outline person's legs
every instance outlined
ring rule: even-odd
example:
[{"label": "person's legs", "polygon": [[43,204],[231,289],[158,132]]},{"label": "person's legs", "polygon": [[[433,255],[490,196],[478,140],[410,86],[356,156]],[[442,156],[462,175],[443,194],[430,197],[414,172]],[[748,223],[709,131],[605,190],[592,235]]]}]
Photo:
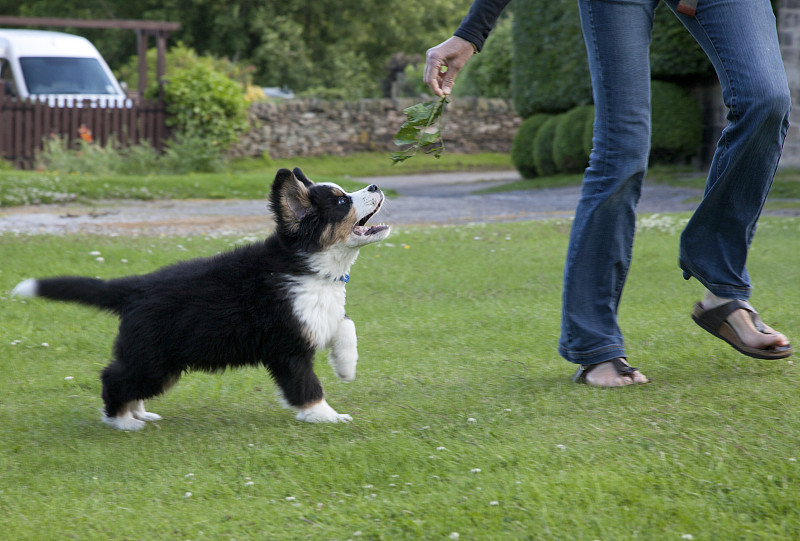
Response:
[{"label": "person's legs", "polygon": [[[766,0],[702,0],[694,18],[676,14],[710,58],[720,80],[724,102],[729,109],[728,124],[722,134],[710,168],[704,197],[681,236],[679,263],[686,278],[695,277],[708,289],[701,306],[711,309],[732,299],[749,299],[752,285],[746,267],[746,259],[760,213],[772,183],[786,133],[791,102],[785,71],[780,54],[775,20],[770,2]],[[751,346],[788,345],[786,338],[766,326],[767,333],[755,328],[751,317],[743,309],[731,314],[729,321],[741,338]],[[669,7],[675,11],[677,0],[666,0]]]},{"label": "person's legs", "polygon": [[626,357],[622,334],[617,323],[618,306],[631,259],[636,217],[635,208],[640,195],[650,147],[650,88],[649,51],[654,11],[659,0],[606,1],[602,0],[579,0],[582,27],[587,48],[596,111],[593,147],[571,233],[564,274],[562,324],[559,353],[570,362],[585,365],[595,365],[613,359]]},{"label": "person's legs", "polygon": [[[786,133],[791,100],[778,42],[775,20],[769,0],[704,0],[699,3],[696,18],[678,16],[712,61],[720,80],[725,105],[729,108],[728,123],[722,134],[710,168],[704,197],[681,237],[680,264],[687,278],[694,276],[710,291],[720,297],[747,299],[750,295],[751,285],[745,264],[749,246],[754,234],[757,220],[772,183]],[[668,0],[668,5],[673,9],[678,1]]]}]

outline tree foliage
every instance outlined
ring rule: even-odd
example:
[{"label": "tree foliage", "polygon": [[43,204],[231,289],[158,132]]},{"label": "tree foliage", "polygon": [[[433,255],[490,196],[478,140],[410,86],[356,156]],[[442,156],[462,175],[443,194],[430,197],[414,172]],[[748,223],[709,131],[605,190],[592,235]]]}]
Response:
[{"label": "tree foliage", "polygon": [[511,99],[512,95],[511,86],[512,52],[512,16],[505,16],[497,24],[488,38],[482,51],[471,59],[460,73],[453,91],[454,96],[486,97]]},{"label": "tree foliage", "polygon": [[[181,29],[170,36],[170,45],[181,42],[201,55],[230,58],[234,62],[254,65],[253,81],[262,86],[288,86],[297,92],[315,88],[345,88],[350,90],[351,97],[374,96],[379,92],[381,79],[386,76],[386,64],[392,53],[424,54],[426,49],[450,36],[468,10],[472,0],[298,0],[291,2],[280,0],[119,0],[28,0],[0,0],[0,13],[8,15],[94,19],[148,19],[181,22]],[[117,69],[137,53],[135,32],[126,30],[61,29],[86,36],[95,43],[113,69]]]}]

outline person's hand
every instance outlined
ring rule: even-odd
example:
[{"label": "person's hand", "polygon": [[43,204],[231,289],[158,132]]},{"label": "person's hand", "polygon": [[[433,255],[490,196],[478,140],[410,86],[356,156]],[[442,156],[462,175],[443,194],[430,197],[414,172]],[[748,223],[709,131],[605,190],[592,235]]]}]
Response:
[{"label": "person's hand", "polygon": [[428,50],[426,56],[426,63],[423,75],[423,80],[431,89],[436,96],[440,97],[451,94],[455,79],[459,71],[473,55],[475,51],[472,44],[468,41],[455,35],[444,42]]}]

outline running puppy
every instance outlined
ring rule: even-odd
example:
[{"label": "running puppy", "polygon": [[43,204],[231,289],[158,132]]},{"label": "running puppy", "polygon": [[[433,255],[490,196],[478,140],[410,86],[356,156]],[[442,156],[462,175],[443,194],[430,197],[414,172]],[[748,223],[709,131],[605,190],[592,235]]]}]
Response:
[{"label": "running puppy", "polygon": [[13,290],[12,295],[76,302],[111,311],[120,317],[119,333],[114,344],[112,361],[101,373],[105,423],[120,430],[140,430],[146,422],[162,418],[145,410],[143,401],[167,391],[188,369],[215,372],[234,367],[265,365],[289,406],[298,411],[297,419],[310,422],[342,422],[352,420],[349,415],[337,413],[325,400],[321,385],[312,368],[316,349],[330,348],[329,360],[340,380],[354,380],[358,355],[354,322],[345,315],[345,284],[361,247],[387,238],[391,229],[385,225],[366,226],[368,220],[380,210],[385,196],[375,184],[351,194],[331,182],[314,184],[298,168],[278,170],[269,197],[277,231],[263,242],[241,247],[220,255],[177,263],[144,275],[105,280],[83,277],[62,277],[24,280]]}]

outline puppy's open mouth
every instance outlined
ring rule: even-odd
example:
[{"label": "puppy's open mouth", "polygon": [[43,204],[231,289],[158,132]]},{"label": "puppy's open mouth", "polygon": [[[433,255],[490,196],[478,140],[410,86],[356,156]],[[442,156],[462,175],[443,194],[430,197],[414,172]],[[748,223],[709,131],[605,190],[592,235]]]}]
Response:
[{"label": "puppy's open mouth", "polygon": [[381,207],[383,202],[383,196],[374,211],[364,217],[356,223],[353,229],[353,233],[358,236],[369,236],[384,231],[390,227],[384,224],[374,225],[367,227],[367,222],[376,214],[377,214]]}]

